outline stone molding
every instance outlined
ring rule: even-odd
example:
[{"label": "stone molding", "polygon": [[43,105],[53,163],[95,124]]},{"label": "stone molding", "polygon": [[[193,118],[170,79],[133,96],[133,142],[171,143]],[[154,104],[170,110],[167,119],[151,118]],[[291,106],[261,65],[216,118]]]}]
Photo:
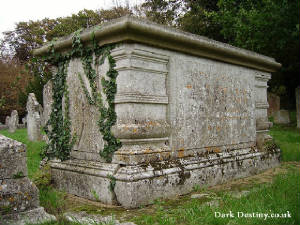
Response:
[{"label": "stone molding", "polygon": [[269,107],[269,106],[268,102],[256,102],[255,105],[256,108],[259,109],[268,109]]},{"label": "stone molding", "polygon": [[[83,42],[91,42],[91,33],[94,32],[95,38],[99,40],[99,44],[102,45],[111,43],[126,42],[134,41],[154,46],[186,53],[234,64],[248,67],[270,72],[274,72],[280,68],[281,64],[277,63],[273,58],[268,57],[246,50],[242,49],[226,44],[212,40],[202,36],[195,35],[172,28],[160,25],[138,18],[127,16],[111,21],[85,30],[81,33],[80,37]],[[72,35],[60,39],[54,43],[54,48],[59,51],[65,49],[70,48],[72,44]],[[34,50],[33,55],[42,55],[47,54],[51,44],[47,44],[39,49]]]},{"label": "stone molding", "polygon": [[[115,97],[115,108],[117,115],[117,122],[112,128],[112,132],[122,143],[122,147],[113,155],[113,162],[127,165],[143,163],[157,160],[158,158],[167,159],[171,155],[168,141],[170,132],[170,126],[167,120],[167,109],[168,105],[167,86],[166,82],[168,74],[168,67],[169,57],[156,51],[150,51],[146,49],[142,49],[140,45],[127,43],[119,46],[113,50],[112,55],[116,61],[116,69],[119,73],[117,80],[117,93]],[[139,152],[139,154],[134,154],[131,152]],[[161,114],[158,118],[155,114]],[[142,107],[144,113],[140,112]],[[147,79],[147,83],[143,81]]]},{"label": "stone molding", "polygon": [[145,95],[133,93],[125,93],[121,94],[117,94],[115,97],[114,103],[143,103],[160,104],[168,104],[168,98],[167,96],[149,95]]}]

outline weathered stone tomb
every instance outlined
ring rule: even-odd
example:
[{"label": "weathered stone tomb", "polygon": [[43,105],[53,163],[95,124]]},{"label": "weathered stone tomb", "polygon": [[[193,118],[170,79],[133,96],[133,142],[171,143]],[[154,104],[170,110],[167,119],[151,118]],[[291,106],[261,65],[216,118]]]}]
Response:
[{"label": "weathered stone tomb", "polygon": [[[36,50],[35,55],[47,55],[50,48],[63,54],[70,54],[72,46],[76,46],[79,38],[84,48],[90,48],[93,36],[97,46],[108,46],[116,44],[102,63],[91,63],[95,73],[93,80],[86,74],[87,67],[78,56],[71,57],[66,70],[67,97],[63,97],[63,110],[67,106],[70,123],[70,131],[75,141],[70,153],[70,159],[63,161],[51,161],[52,174],[57,186],[70,193],[91,199],[97,199],[108,204],[119,204],[128,208],[150,203],[157,198],[189,193],[195,185],[214,185],[235,178],[247,176],[279,164],[280,151],[271,141],[268,131],[271,124],[267,119],[267,83],[271,76],[280,66],[274,59],[199,36],[194,35],[131,17],[124,17],[82,32],[76,36],[70,36]],[[113,107],[116,117],[108,134],[99,129],[99,119],[103,108]],[[121,142],[111,156],[111,162],[105,161],[105,147],[107,135],[111,135]],[[107,76],[114,68],[117,72],[115,95],[107,97],[108,87],[106,80],[115,81]],[[93,93],[101,94],[102,102],[99,106],[92,104]],[[55,94],[55,84],[53,84],[53,97]],[[109,98],[113,100],[113,104],[109,104]],[[95,53],[93,60],[98,60]],[[64,71],[59,68],[55,71]]]}]

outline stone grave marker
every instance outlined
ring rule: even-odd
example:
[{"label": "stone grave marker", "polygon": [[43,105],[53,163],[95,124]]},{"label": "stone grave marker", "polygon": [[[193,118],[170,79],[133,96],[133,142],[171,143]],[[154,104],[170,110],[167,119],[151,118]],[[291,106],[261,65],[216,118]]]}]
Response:
[{"label": "stone grave marker", "polygon": [[279,124],[288,124],[290,123],[290,119],[289,112],[288,110],[280,110],[274,113],[274,123]]},{"label": "stone grave marker", "polygon": [[300,128],[300,87],[297,87],[295,91],[296,99],[296,113],[297,123],[297,127]]},{"label": "stone grave marker", "polygon": [[26,117],[23,117],[22,119],[22,123],[26,126],[27,125],[27,121]]},{"label": "stone grave marker", "polygon": [[29,93],[26,107],[27,113],[26,122],[27,120],[27,129],[28,139],[32,141],[38,141],[42,139],[41,130],[41,118],[40,105],[37,101],[35,96],[34,93]]},{"label": "stone grave marker", "polygon": [[273,93],[269,93],[268,91],[267,96],[267,100],[269,105],[268,112],[268,116],[271,116],[276,112],[280,110],[280,97],[277,95]]},{"label": "stone grave marker", "polygon": [[43,208],[39,206],[39,196],[37,188],[27,176],[26,153],[26,146],[19,142],[13,140],[2,135],[0,135],[0,209],[0,225],[12,225],[10,224],[22,225],[28,222],[34,223],[55,220],[56,218],[46,213]]},{"label": "stone grave marker", "polygon": [[43,89],[43,114],[42,125],[45,126],[50,117],[51,112],[51,108],[53,101],[52,94],[52,82],[50,79],[45,85]]},{"label": "stone grave marker", "polygon": [[10,118],[10,116],[6,116],[5,122],[6,123],[4,124],[8,126]]},{"label": "stone grave marker", "polygon": [[8,121],[8,130],[10,133],[14,133],[16,130],[18,126],[19,121],[18,112],[15,110],[13,110],[10,117]]}]

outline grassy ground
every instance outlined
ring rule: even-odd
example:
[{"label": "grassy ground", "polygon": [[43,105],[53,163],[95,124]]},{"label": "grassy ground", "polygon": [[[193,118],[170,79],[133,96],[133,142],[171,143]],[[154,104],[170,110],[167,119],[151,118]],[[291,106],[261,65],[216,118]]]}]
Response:
[{"label": "grassy ground", "polygon": [[[251,177],[228,182],[228,183],[206,189],[200,189],[200,187],[195,187],[195,193],[204,193],[209,194],[205,197],[197,199],[192,199],[191,195],[179,196],[174,199],[168,200],[156,200],[153,205],[133,210],[125,210],[119,207],[111,208],[104,207],[99,203],[91,202],[76,198],[57,191],[50,186],[40,189],[40,198],[41,204],[50,213],[54,214],[59,218],[59,222],[45,223],[42,225],[78,225],[78,223],[71,223],[64,220],[61,216],[64,211],[86,211],[93,214],[109,215],[114,214],[119,220],[132,221],[138,224],[178,225],[188,224],[192,225],[201,224],[222,224],[226,225],[243,224],[300,224],[300,192],[299,188],[300,184],[300,163],[294,161],[300,161],[300,130],[293,126],[282,126],[276,125],[271,129],[270,133],[281,148],[284,162],[279,168],[269,170],[261,174]],[[41,148],[44,144],[43,142],[31,142],[27,140],[26,129],[22,129],[11,135],[6,131],[0,131],[0,133],[26,144],[27,146],[28,165],[29,177],[31,178],[39,171],[38,167],[40,159],[39,153]],[[269,218],[237,217],[243,213],[268,213],[269,216],[279,214],[283,216],[291,215],[291,218]],[[239,192],[244,190],[250,191],[248,195],[240,198],[236,198],[228,193],[235,192]],[[223,218],[216,216],[220,213],[231,213],[235,218]]]},{"label": "grassy ground", "polygon": [[[229,194],[234,189],[234,185],[230,191],[222,189],[218,190],[205,190],[201,193],[209,193],[210,197],[205,201],[214,202],[219,198],[217,206],[212,205],[212,206],[203,204],[204,199],[190,199],[182,204],[180,203],[175,206],[169,206],[168,202],[163,202],[157,205],[155,212],[152,214],[144,214],[133,219],[139,224],[164,224],[168,225],[183,224],[217,224],[231,224],[229,225],[238,224],[299,224],[300,220],[299,212],[300,198],[299,187],[300,183],[299,176],[299,169],[293,168],[289,168],[286,173],[276,175],[272,183],[257,184],[253,183],[252,185],[248,183],[249,186],[244,188],[250,191],[250,194],[244,197],[238,199]],[[238,217],[240,215],[244,215],[247,213],[275,213],[282,214],[287,213],[288,210],[292,217],[293,218],[267,218],[265,221],[264,218]],[[232,218],[227,218],[217,217],[221,214],[227,214],[231,212]],[[239,185],[235,188],[241,188]]]},{"label": "grassy ground", "polygon": [[300,130],[293,126],[274,125],[270,131],[271,136],[273,137],[275,141],[279,146],[282,151],[282,160],[285,161],[300,161]]}]

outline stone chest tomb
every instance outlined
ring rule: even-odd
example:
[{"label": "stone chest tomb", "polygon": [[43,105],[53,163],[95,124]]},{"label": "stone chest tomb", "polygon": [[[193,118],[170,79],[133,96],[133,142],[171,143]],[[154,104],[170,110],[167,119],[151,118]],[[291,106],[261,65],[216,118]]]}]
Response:
[{"label": "stone chest tomb", "polygon": [[[270,73],[275,71],[281,66],[274,59],[199,36],[194,35],[131,17],[124,17],[78,33],[36,50],[35,56],[50,55],[49,50],[57,52],[62,59],[49,62],[53,65],[53,96],[56,100],[56,107],[61,100],[60,108],[64,119],[68,121],[66,128],[69,133],[67,149],[62,161],[51,160],[52,175],[57,187],[79,196],[91,199],[99,198],[103,202],[109,204],[119,204],[127,208],[131,208],[150,203],[155,199],[161,197],[169,197],[190,192],[195,185],[213,185],[235,178],[247,176],[279,164],[280,150],[273,144],[268,132],[270,124],[267,119],[267,83],[271,76]],[[65,75],[64,93],[55,88],[57,79]],[[89,49],[89,60],[77,49]],[[52,129],[52,135],[56,125],[47,123]],[[59,115],[54,113],[52,120]],[[68,61],[62,66],[62,60]],[[55,119],[56,123],[64,120]]]}]

